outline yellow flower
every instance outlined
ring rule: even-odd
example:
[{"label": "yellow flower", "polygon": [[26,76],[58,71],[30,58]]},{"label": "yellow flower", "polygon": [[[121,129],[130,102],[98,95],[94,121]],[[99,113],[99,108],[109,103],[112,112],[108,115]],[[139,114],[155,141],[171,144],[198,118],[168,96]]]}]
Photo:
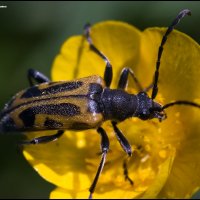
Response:
[{"label": "yellow flower", "polygon": [[[107,131],[110,142],[110,150],[107,156],[106,164],[100,177],[93,198],[189,198],[199,189],[200,183],[200,113],[199,109],[187,106],[175,106],[166,110],[168,118],[161,123],[157,119],[143,121],[136,118],[128,119],[118,125],[129,141],[134,151],[132,156],[127,164],[129,176],[133,181],[133,185],[126,181],[123,173],[123,163],[127,156],[122,149],[116,138],[109,122],[105,122],[102,127]],[[88,190],[93,180],[100,161],[100,137],[94,129],[80,132],[66,131],[64,135],[56,141],[51,143],[25,146],[24,154],[26,158],[40,175],[48,181],[58,186],[50,195],[51,198],[88,198],[89,192]],[[111,62],[113,67],[113,80],[111,88],[116,88],[119,75],[123,67],[131,67],[144,88],[152,82],[155,69],[158,48],[165,29],[159,28],[149,28],[142,32],[127,23],[114,21],[108,21],[96,24],[92,27],[91,34],[94,43],[108,58]],[[200,74],[200,49],[198,44],[188,36],[178,31],[172,31],[164,48],[160,71],[158,95],[156,99],[163,105],[173,100],[183,100],[198,101],[200,88],[199,78]],[[59,54],[53,63],[52,76],[52,81],[71,80],[96,74],[104,77],[105,63],[101,58],[89,49],[89,46],[83,36],[73,36],[64,43]],[[136,93],[134,81],[129,80],[128,91],[132,93]],[[42,132],[33,134],[39,136],[53,133]]]}]

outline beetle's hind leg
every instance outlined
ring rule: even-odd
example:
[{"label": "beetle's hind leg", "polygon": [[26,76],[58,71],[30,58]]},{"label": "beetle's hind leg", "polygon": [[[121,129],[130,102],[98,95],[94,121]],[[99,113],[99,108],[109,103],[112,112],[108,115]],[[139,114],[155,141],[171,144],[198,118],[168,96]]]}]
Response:
[{"label": "beetle's hind leg", "polygon": [[50,82],[49,78],[45,76],[45,75],[38,71],[33,69],[29,69],[27,74],[28,78],[28,79],[30,86],[33,86],[34,85],[33,80],[34,80],[38,83]]},{"label": "beetle's hind leg", "polygon": [[91,50],[95,52],[98,55],[105,61],[106,65],[106,66],[104,74],[104,79],[107,87],[109,87],[112,81],[112,77],[113,75],[112,70],[112,66],[110,62],[106,56],[99,50],[96,47],[93,43],[91,38],[90,35],[90,24],[86,24],[84,27],[84,34],[90,46]]},{"label": "beetle's hind leg", "polygon": [[29,141],[24,141],[20,142],[20,145],[24,145],[37,144],[46,143],[57,140],[60,136],[62,136],[64,132],[63,130],[59,130],[58,132],[57,130],[57,133],[53,135],[43,136],[35,138]]},{"label": "beetle's hind leg", "polygon": [[89,199],[92,199],[92,194],[94,193],[96,185],[98,181],[100,175],[103,169],[106,158],[107,153],[109,149],[109,140],[107,135],[104,129],[100,127],[97,130],[97,131],[101,136],[101,147],[102,157],[96,174],[92,184],[91,185],[89,190],[90,192]]}]

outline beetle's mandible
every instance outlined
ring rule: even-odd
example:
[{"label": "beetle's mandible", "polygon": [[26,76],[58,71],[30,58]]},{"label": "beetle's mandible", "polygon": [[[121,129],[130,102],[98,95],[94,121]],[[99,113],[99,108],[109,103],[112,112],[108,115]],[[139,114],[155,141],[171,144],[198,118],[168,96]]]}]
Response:
[{"label": "beetle's mandible", "polygon": [[[90,49],[103,59],[106,65],[105,69],[104,78],[95,75],[71,81],[67,81],[51,82],[45,75],[31,68],[28,72],[28,79],[31,87],[16,94],[5,106],[0,115],[0,132],[19,131],[24,131],[57,130],[55,134],[50,136],[43,136],[35,138],[30,141],[24,141],[23,144],[38,144],[53,141],[59,138],[64,132],[64,130],[79,130],[96,129],[101,137],[101,147],[102,157],[96,174],[89,190],[89,198],[92,198],[95,188],[104,165],[107,153],[109,149],[109,140],[105,131],[101,126],[104,121],[110,120],[117,138],[123,149],[130,157],[132,153],[131,146],[122,132],[118,129],[117,124],[130,117],[137,117],[143,120],[148,120],[156,117],[160,122],[166,118],[165,108],[175,105],[188,105],[200,108],[199,104],[189,101],[181,100],[170,103],[163,106],[154,100],[157,95],[158,89],[158,83],[160,63],[164,45],[168,36],[183,17],[190,14],[190,10],[186,9],[180,12],[168,28],[163,37],[158,52],[158,56],[156,64],[156,68],[152,84],[146,89],[142,88],[133,71],[129,68],[124,68],[121,73],[119,80],[117,89],[109,89],[112,79],[112,66],[108,58],[94,45],[90,36],[90,24],[84,26],[84,35],[90,46]],[[126,90],[129,74],[135,82],[138,90],[138,94],[129,94]],[[128,177],[126,166],[124,166],[124,174],[131,184],[134,182]],[[150,98],[146,93],[152,88],[152,92]],[[38,84],[34,86],[33,81],[34,79]]]}]

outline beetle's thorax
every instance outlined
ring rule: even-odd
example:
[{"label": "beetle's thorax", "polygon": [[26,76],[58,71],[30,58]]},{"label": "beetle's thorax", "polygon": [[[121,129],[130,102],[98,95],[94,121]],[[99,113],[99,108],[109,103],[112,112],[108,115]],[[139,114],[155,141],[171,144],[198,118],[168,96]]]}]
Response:
[{"label": "beetle's thorax", "polygon": [[103,111],[105,119],[108,120],[122,121],[126,119],[127,118],[132,117],[136,110],[137,110],[138,104],[137,96],[132,94],[130,94],[122,90],[118,89],[113,89],[105,88],[103,92],[102,93],[101,100],[104,108]]}]

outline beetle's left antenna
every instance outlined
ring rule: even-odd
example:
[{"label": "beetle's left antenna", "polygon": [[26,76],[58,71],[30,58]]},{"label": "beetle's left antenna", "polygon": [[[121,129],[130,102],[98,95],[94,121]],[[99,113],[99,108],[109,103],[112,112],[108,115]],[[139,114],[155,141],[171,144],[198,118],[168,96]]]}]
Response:
[{"label": "beetle's left antenna", "polygon": [[157,60],[156,65],[156,70],[155,70],[153,86],[151,98],[154,99],[156,97],[158,90],[158,86],[157,86],[159,75],[160,60],[162,55],[163,49],[163,47],[167,40],[167,36],[171,33],[175,26],[179,23],[181,19],[187,15],[191,15],[191,11],[187,9],[185,9],[181,11],[174,20],[171,25],[170,25],[165,33],[165,34],[162,39],[161,43],[159,47]]}]

